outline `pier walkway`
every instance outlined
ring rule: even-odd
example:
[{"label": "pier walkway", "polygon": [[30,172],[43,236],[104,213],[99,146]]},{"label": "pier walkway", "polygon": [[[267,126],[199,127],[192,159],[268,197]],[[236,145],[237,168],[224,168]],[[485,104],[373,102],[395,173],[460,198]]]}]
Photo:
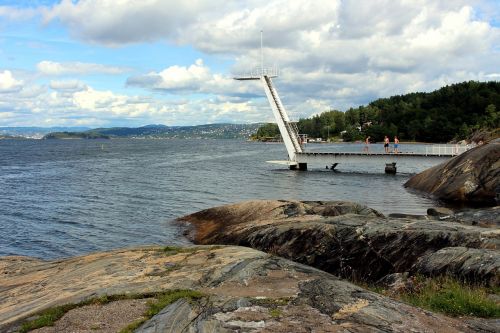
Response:
[{"label": "pier walkway", "polygon": [[386,172],[396,172],[396,163],[401,162],[410,163],[424,159],[431,159],[433,163],[438,164],[449,159],[454,155],[443,154],[441,155],[433,154],[411,153],[371,153],[339,152],[332,153],[328,152],[302,152],[300,153],[296,153],[296,161],[290,161],[289,165],[291,169],[307,170],[307,165],[312,165],[325,166],[333,169],[340,163],[364,163],[375,160],[390,166],[388,169],[386,166]]}]

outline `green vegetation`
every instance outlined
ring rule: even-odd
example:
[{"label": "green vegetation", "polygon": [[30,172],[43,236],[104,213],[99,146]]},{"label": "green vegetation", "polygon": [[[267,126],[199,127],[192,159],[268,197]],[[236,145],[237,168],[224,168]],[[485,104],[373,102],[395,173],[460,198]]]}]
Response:
[{"label": "green vegetation", "polygon": [[119,333],[132,333],[144,323],[147,320],[143,318],[138,320],[137,320],[126,326],[126,327],[119,331]]},{"label": "green vegetation", "polygon": [[256,134],[252,135],[252,139],[256,139],[262,141],[278,141],[280,138],[280,133],[277,125],[273,123],[267,123],[258,128]]},{"label": "green vegetation", "polygon": [[85,132],[57,132],[49,133],[42,138],[47,139],[109,139],[111,138],[107,135],[101,134],[97,132],[89,131]]},{"label": "green vegetation", "polygon": [[480,286],[467,284],[446,276],[431,278],[420,276],[410,277],[405,288],[394,290],[387,290],[379,286],[371,286],[361,283],[360,285],[374,292],[378,293],[404,301],[412,305],[448,315],[453,316],[471,316],[489,318],[500,318],[500,305],[488,297],[488,294],[499,294],[499,288],[488,288]]},{"label": "green vegetation", "polygon": [[280,298],[254,298],[250,299],[250,302],[254,305],[256,305],[271,308],[275,308],[279,306],[284,306],[288,304],[290,302],[291,298],[287,297],[284,297]]},{"label": "green vegetation", "polygon": [[[493,130],[500,128],[500,82],[480,82],[470,81],[457,84],[450,85],[429,93],[413,93],[378,99],[365,106],[350,109],[345,112],[333,110],[327,111],[307,119],[300,119],[298,123],[299,132],[314,138],[331,138],[340,137],[345,141],[353,141],[363,139],[368,135],[375,141],[382,141],[385,134],[392,139],[396,134],[400,140],[431,142],[447,142],[454,139],[458,140],[467,138],[474,132],[484,129]],[[275,124],[267,124],[257,131],[256,138],[271,136],[279,129]]]},{"label": "green vegetation", "polygon": [[[160,249],[160,253],[161,252],[169,256],[174,255],[180,253],[195,253],[204,249],[197,246],[186,247],[174,246],[165,246]],[[222,248],[225,246],[221,246],[218,245],[214,246],[205,247],[205,249],[212,250],[217,250]]]},{"label": "green vegetation", "polygon": [[164,308],[180,299],[184,298],[191,302],[192,302],[205,296],[205,295],[199,292],[190,290],[174,290],[159,295],[155,300],[148,303],[148,310],[144,313],[144,318],[136,321],[130,324],[118,333],[131,333],[133,332],[146,321],[154,316],[160,312]]},{"label": "green vegetation", "polygon": [[278,318],[282,315],[282,311],[281,310],[276,308],[277,309],[271,309],[269,310],[269,314],[274,318]]},{"label": "green vegetation", "polygon": [[67,304],[69,305],[60,306],[49,309],[41,313],[39,317],[33,320],[23,323],[19,332],[23,333],[39,328],[47,326],[53,326],[56,321],[61,318],[64,314],[72,309],[78,306],[74,304]]},{"label": "green vegetation", "polygon": [[73,309],[91,304],[104,305],[108,303],[121,300],[132,299],[155,298],[148,303],[148,308],[144,315],[143,319],[138,320],[124,328],[120,333],[128,332],[132,332],[143,323],[155,315],[165,307],[174,302],[182,298],[187,298],[190,302],[206,296],[198,291],[188,290],[170,290],[165,292],[155,293],[129,294],[105,295],[89,299],[81,302],[62,305],[47,309],[37,314],[36,318],[22,324],[19,332],[24,333],[39,328],[47,326],[53,326],[57,320],[64,316],[64,314]]},{"label": "green vegetation", "polygon": [[169,256],[171,255],[175,255],[179,253],[194,253],[198,251],[200,249],[196,247],[188,247],[170,246],[166,246],[161,249],[161,252]]},{"label": "green vegetation", "polygon": [[281,316],[282,314],[282,310],[278,307],[285,306],[290,302],[290,298],[286,297],[282,297],[284,298],[254,298],[250,299],[250,302],[254,305],[262,306],[263,307],[268,308],[269,313],[272,318],[277,318]]},{"label": "green vegetation", "polygon": [[174,291],[169,291],[158,296],[156,300],[149,303],[148,306],[149,307],[145,314],[146,316],[150,318],[159,313],[162,309],[171,304],[182,298],[189,300],[191,302],[197,299],[199,299],[205,296],[203,293],[197,291],[189,290],[172,290]]},{"label": "green vegetation", "polygon": [[492,317],[496,318],[500,317],[500,305],[487,297],[487,289],[483,287],[469,286],[450,278],[437,278],[435,279],[427,279],[420,282],[421,286],[414,291],[400,296],[403,300],[413,305],[452,316],[461,316]]}]

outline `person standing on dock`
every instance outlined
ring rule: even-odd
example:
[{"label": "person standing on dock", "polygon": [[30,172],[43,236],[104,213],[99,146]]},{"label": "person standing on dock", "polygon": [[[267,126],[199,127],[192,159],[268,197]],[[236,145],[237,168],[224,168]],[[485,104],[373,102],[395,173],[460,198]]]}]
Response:
[{"label": "person standing on dock", "polygon": [[366,137],[365,141],[365,145],[363,151],[364,152],[368,153],[369,152],[370,136],[369,136],[367,137]]},{"label": "person standing on dock", "polygon": [[390,141],[388,137],[386,135],[384,138],[384,147],[385,153],[389,153],[389,143]]},{"label": "person standing on dock", "polygon": [[396,135],[394,138],[394,153],[396,154],[398,153],[399,141],[398,137]]}]

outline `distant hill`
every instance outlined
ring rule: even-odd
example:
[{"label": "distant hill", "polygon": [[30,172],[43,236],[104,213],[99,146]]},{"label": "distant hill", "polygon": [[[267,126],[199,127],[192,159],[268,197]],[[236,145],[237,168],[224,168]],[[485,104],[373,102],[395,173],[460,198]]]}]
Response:
[{"label": "distant hill", "polygon": [[50,133],[44,136],[43,139],[110,139],[110,137],[109,136],[97,133],[89,132],[70,132],[64,131],[66,132],[56,132]]},{"label": "distant hill", "polygon": [[210,125],[188,126],[178,126],[150,125],[134,128],[125,127],[99,128],[89,130],[81,132],[67,131],[62,131],[50,133],[44,136],[44,139],[61,139],[80,138],[84,139],[103,138],[178,138],[182,139],[193,138],[232,139],[247,139],[263,124],[208,124]]},{"label": "distant hill", "polygon": [[77,132],[81,132],[91,130],[87,127],[0,127],[0,137],[7,138],[31,138],[40,139],[45,135],[52,132],[62,132],[66,131]]}]

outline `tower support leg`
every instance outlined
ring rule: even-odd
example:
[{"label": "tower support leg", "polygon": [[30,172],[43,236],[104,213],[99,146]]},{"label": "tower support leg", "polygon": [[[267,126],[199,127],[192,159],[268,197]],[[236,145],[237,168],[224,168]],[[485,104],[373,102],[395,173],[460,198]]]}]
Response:
[{"label": "tower support leg", "polygon": [[396,174],[397,170],[396,166],[396,162],[392,162],[394,163],[386,163],[385,169],[385,173],[390,174]]},{"label": "tower support leg", "polygon": [[298,163],[299,170],[302,171],[306,171],[307,169],[307,163]]}]

